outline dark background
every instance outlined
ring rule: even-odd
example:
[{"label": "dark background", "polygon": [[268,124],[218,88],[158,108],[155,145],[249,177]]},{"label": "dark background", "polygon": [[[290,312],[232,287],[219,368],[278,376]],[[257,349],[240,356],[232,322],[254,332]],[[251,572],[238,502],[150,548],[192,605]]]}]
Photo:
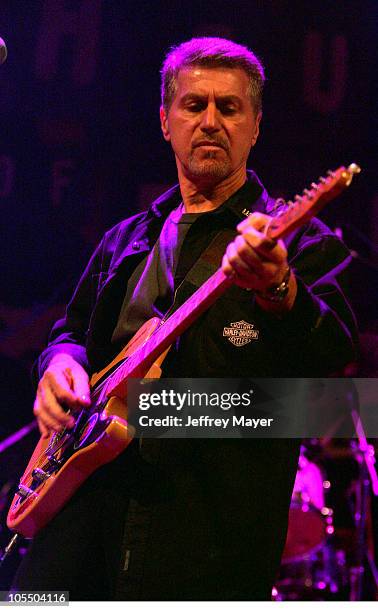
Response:
[{"label": "dark background", "polygon": [[[32,391],[29,381],[29,366],[46,339],[51,323],[60,313],[88,257],[105,229],[144,207],[177,178],[171,149],[161,137],[159,121],[159,70],[167,48],[193,36],[210,35],[224,36],[251,47],[262,59],[267,73],[262,130],[250,162],[273,195],[290,198],[328,170],[356,161],[362,166],[362,175],[320,215],[332,228],[340,228],[346,244],[356,253],[351,269],[351,293],[372,375],[377,376],[378,196],[375,184],[376,76],[375,58],[378,3],[374,0],[296,2],[292,0],[205,2],[102,0],[1,0],[0,34],[7,42],[9,57],[0,70],[0,187],[1,233],[0,359],[1,407],[0,438],[4,438],[32,419]],[[30,436],[4,452],[1,483],[14,478],[18,460],[33,445]]]}]

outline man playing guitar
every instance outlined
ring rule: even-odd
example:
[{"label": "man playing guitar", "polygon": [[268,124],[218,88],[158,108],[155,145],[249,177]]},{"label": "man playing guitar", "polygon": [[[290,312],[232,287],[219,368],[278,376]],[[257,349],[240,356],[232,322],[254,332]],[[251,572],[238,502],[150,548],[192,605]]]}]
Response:
[{"label": "man playing guitar", "polygon": [[[169,52],[163,65],[160,118],[163,137],[173,147],[180,184],[156,200],[147,211],[131,217],[106,233],[78,284],[65,316],[53,328],[48,346],[39,359],[34,372],[39,379],[34,410],[42,437],[74,427],[77,411],[90,406],[90,375],[105,367],[148,319],[170,309],[175,291],[206,247],[220,230],[237,228],[236,238],[232,239],[218,262],[233,285],[176,340],[162,364],[163,377],[258,377],[327,376],[354,359],[356,330],[352,313],[340,285],[340,278],[350,259],[347,249],[327,227],[316,219],[290,232],[284,239],[272,240],[267,229],[279,211],[254,172],[247,170],[247,158],[259,135],[264,70],[258,58],[247,48],[222,38],[199,38],[183,43]],[[36,536],[16,576],[12,590],[69,590],[71,599],[216,599],[220,600],[269,599],[285,540],[289,505],[297,466],[300,440],[196,439],[133,441],[115,460],[95,471],[62,509]],[[256,337],[243,344],[230,342],[224,330],[241,321],[259,331]]]}]

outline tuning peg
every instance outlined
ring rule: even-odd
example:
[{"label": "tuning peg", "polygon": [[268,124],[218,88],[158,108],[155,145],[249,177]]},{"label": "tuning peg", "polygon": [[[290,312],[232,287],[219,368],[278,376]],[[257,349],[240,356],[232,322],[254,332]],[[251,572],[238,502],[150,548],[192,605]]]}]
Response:
[{"label": "tuning peg", "polygon": [[297,203],[301,203],[302,201],[302,196],[301,196],[298,194],[296,194],[294,198],[294,199]]},{"label": "tuning peg", "polygon": [[347,171],[353,174],[357,174],[361,172],[361,169],[359,165],[355,163],[352,163],[348,166]]},{"label": "tuning peg", "polygon": [[323,184],[324,184],[328,181],[327,180],[325,177],[321,176],[320,178],[319,176],[319,182]]},{"label": "tuning peg", "polygon": [[335,178],[336,174],[334,171],[328,170],[327,173],[327,175],[331,177],[331,178]]},{"label": "tuning peg", "polygon": [[303,193],[308,199],[312,199],[314,196],[313,192],[307,189],[305,189],[304,188]]},{"label": "tuning peg", "polygon": [[315,191],[319,189],[319,185],[317,183],[313,182],[312,181],[311,186]]},{"label": "tuning peg", "polygon": [[346,178],[346,186],[349,186],[352,181],[354,175],[357,174],[361,172],[361,168],[355,163],[351,163],[348,167],[346,171],[342,175],[345,180]]},{"label": "tuning peg", "polygon": [[288,202],[287,200],[287,205],[289,208],[293,206],[294,206],[294,202],[290,200]]}]

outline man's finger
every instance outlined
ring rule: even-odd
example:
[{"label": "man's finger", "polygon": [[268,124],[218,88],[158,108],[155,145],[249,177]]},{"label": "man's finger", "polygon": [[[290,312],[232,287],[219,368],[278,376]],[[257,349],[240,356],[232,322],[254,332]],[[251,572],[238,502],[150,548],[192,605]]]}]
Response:
[{"label": "man's finger", "polygon": [[287,250],[281,239],[277,242],[266,239],[263,234],[262,234],[253,228],[249,228],[244,231],[242,235],[246,242],[262,257],[269,262],[280,263],[286,259],[287,255]]},{"label": "man's finger", "polygon": [[249,227],[253,227],[259,231],[262,231],[272,218],[264,213],[254,212],[241,222],[237,226],[237,231],[242,232]]},{"label": "man's finger", "polygon": [[73,391],[76,397],[79,404],[85,407],[89,407],[91,402],[90,398],[90,394],[89,381],[87,376],[83,374],[84,375],[78,375],[73,378]]},{"label": "man's finger", "polygon": [[249,268],[253,268],[255,272],[261,273],[263,265],[263,262],[258,254],[254,248],[252,248],[248,241],[244,237],[244,235],[240,235],[235,239],[235,243],[236,249],[241,259],[247,264]]},{"label": "man's finger", "polygon": [[51,390],[54,396],[56,397],[58,404],[66,406],[73,409],[77,407],[77,399],[76,395],[73,390],[67,387],[67,381],[64,375],[51,371],[46,371],[45,378],[47,385]]},{"label": "man's finger", "polygon": [[38,424],[42,426],[45,430],[54,432],[55,431],[61,431],[63,427],[55,420],[51,417],[49,415],[41,405],[40,408],[34,411],[38,421]]},{"label": "man's finger", "polygon": [[247,273],[251,272],[250,266],[241,259],[234,242],[233,242],[228,245],[226,252],[226,256],[231,266],[237,274],[242,273]]},{"label": "man's finger", "polygon": [[34,403],[33,408],[33,412],[36,418],[39,429],[40,432],[43,438],[47,438],[48,437],[50,432],[48,428],[44,425],[40,417],[40,410],[38,397],[37,397]]},{"label": "man's finger", "polygon": [[55,428],[65,426],[72,427],[75,422],[74,418],[64,411],[61,404],[61,400],[57,401],[55,392],[47,383],[39,387],[38,391],[40,402],[42,418],[46,416],[49,420],[49,424]]}]

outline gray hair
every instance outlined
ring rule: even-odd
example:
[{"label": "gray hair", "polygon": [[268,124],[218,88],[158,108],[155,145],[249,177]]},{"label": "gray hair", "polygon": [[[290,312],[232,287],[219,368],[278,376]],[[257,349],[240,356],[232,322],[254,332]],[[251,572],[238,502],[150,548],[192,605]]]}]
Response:
[{"label": "gray hair", "polygon": [[180,70],[190,66],[201,66],[209,68],[241,68],[247,74],[249,81],[248,92],[251,98],[252,106],[257,114],[261,111],[262,101],[262,92],[265,79],[264,69],[258,57],[246,47],[224,38],[212,37],[191,38],[193,39],[171,48],[164,61],[161,71],[161,98],[164,109],[168,112],[175,96],[177,91],[177,77]]}]

